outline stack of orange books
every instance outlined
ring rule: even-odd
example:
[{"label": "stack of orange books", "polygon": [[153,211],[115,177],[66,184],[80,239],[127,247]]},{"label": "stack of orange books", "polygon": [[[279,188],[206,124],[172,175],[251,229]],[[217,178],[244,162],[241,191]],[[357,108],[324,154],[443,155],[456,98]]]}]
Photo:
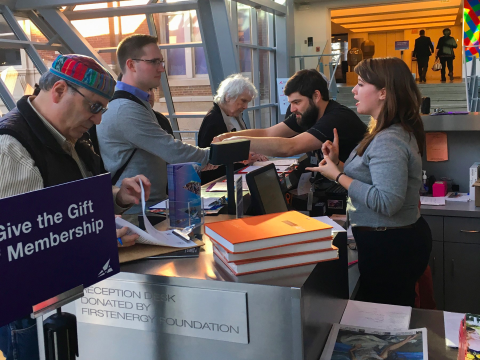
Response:
[{"label": "stack of orange books", "polygon": [[281,213],[270,214],[246,218],[223,221],[205,225],[205,233],[212,241],[214,245],[214,253],[217,258],[236,275],[242,275],[315,263],[323,261],[338,259],[338,249],[332,245],[332,227],[296,211],[290,211]]}]

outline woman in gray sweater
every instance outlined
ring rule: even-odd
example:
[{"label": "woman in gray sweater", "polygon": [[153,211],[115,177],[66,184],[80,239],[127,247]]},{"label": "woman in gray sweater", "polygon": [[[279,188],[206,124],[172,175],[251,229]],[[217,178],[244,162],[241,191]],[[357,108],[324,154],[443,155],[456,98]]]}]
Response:
[{"label": "woman in gray sweater", "polygon": [[328,178],[336,181],[348,190],[349,198],[347,208],[358,250],[360,285],[356,300],[391,304],[413,306],[415,298],[415,283],[427,267],[432,244],[431,231],[419,212],[419,192],[422,182],[421,159],[425,142],[424,128],[419,112],[421,96],[409,69],[402,60],[395,58],[366,59],[355,67],[359,82],[353,90],[358,113],[372,115],[370,130],[344,164],[338,160],[339,146],[336,130],[334,142],[325,142],[322,147],[325,157],[318,167],[308,169],[318,171]]}]

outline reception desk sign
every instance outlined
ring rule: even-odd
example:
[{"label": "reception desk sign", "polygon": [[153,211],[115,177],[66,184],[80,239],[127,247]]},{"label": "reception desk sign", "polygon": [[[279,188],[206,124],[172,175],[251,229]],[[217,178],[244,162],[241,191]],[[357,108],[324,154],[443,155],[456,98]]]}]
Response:
[{"label": "reception desk sign", "polygon": [[0,200],[0,287],[4,293],[0,310],[0,326],[29,315],[32,311],[32,307],[80,285],[87,287],[119,272],[118,254],[114,216],[114,210],[110,175],[106,174],[19,195]]},{"label": "reception desk sign", "polygon": [[84,297],[76,301],[76,312],[77,320],[86,323],[173,334],[201,338],[247,344],[249,343],[247,315],[247,294],[243,292],[163,285],[157,285],[108,279],[84,290]]}]

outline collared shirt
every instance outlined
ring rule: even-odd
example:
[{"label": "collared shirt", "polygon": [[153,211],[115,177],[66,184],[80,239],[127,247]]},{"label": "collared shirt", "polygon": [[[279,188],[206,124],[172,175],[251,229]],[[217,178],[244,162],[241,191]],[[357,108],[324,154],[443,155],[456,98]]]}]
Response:
[{"label": "collared shirt", "polygon": [[146,92],[134,86],[125,83],[119,80],[116,84],[116,90],[121,90],[126,91],[132,94],[142,100],[148,102],[149,98],[149,94]]},{"label": "collared shirt", "polygon": [[75,149],[75,144],[68,140],[48,121],[44,118],[42,114],[40,114],[32,103],[30,99],[34,100],[34,96],[30,96],[27,100],[29,104],[41,120],[46,127],[51,133],[62,148],[62,149],[74,159],[78,166],[81,172],[83,179],[94,175],[86,169],[85,165],[78,155]]},{"label": "collared shirt", "polygon": [[[0,175],[0,199],[37,190],[43,189],[44,185],[42,176],[31,155],[17,139],[9,135],[4,134],[0,136]],[[84,178],[92,175],[85,167],[75,150],[74,145],[62,136],[32,105],[29,97],[28,102],[39,116],[42,121],[65,151],[72,156],[78,165]],[[119,206],[116,201],[116,196],[119,190],[119,187],[113,187],[112,191],[114,200],[115,213],[121,213],[127,209]],[[69,149],[73,149],[72,153]]]}]

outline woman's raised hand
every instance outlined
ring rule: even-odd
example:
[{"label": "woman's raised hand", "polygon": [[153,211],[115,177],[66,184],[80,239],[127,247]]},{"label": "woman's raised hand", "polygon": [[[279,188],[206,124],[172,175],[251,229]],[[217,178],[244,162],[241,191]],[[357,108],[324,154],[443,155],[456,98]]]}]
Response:
[{"label": "woman's raised hand", "polygon": [[335,164],[339,164],[339,143],[338,134],[336,128],[333,129],[334,137],[333,143],[329,140],[323,143],[322,146],[322,151],[324,155],[324,156],[328,156]]}]

